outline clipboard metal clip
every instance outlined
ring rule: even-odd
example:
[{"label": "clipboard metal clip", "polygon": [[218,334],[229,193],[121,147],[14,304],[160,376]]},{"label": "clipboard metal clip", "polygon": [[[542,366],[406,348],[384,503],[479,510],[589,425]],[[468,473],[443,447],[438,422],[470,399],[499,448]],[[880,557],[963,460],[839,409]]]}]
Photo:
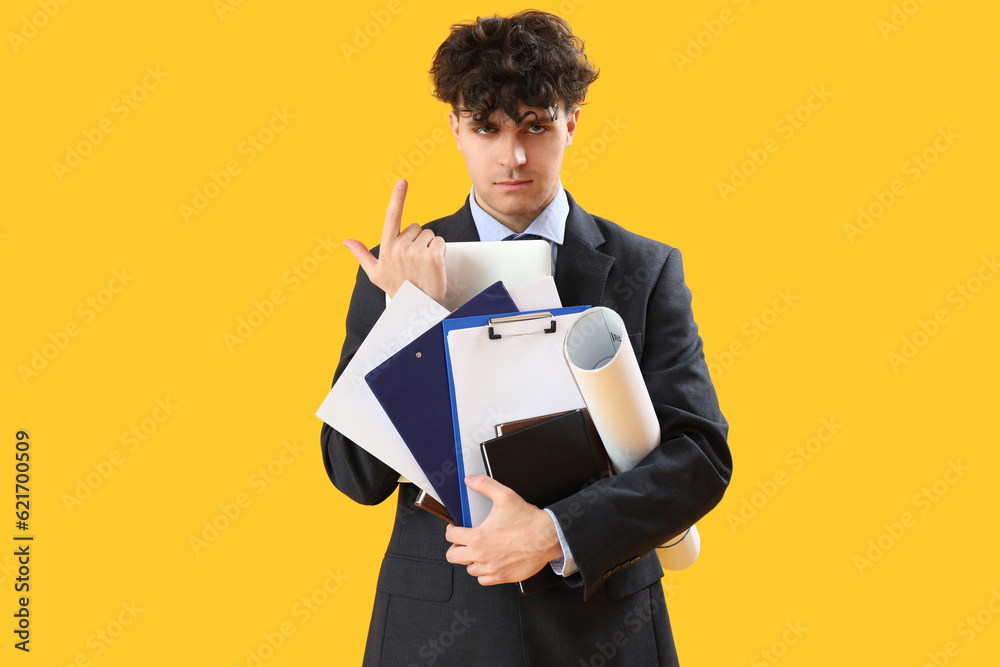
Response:
[{"label": "clipboard metal clip", "polygon": [[492,318],[489,319],[488,335],[490,340],[499,340],[504,337],[494,331],[494,326],[518,322],[549,319],[549,326],[546,328],[518,333],[514,333],[506,334],[507,337],[511,337],[536,334],[537,333],[549,334],[556,332],[556,321],[550,312],[541,312],[537,313],[523,314]]}]

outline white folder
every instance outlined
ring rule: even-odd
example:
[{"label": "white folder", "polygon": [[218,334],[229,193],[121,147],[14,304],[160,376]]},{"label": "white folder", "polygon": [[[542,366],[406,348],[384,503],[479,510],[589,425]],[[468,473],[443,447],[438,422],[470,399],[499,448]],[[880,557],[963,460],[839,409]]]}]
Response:
[{"label": "white folder", "polygon": [[[460,476],[486,474],[479,444],[495,437],[495,424],[582,408],[584,402],[562,353],[564,335],[570,326],[588,306],[552,310],[546,316],[489,325],[489,317],[451,319],[443,321],[451,386],[457,456]],[[463,526],[476,526],[484,520],[492,507],[490,499],[462,485]],[[551,333],[542,332],[555,326]]]}]

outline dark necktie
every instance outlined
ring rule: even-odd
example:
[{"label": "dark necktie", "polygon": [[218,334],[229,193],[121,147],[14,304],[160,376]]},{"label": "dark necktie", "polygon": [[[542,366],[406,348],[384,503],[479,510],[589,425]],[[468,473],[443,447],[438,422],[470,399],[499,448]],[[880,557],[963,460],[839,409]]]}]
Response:
[{"label": "dark necktie", "polygon": [[534,234],[510,234],[501,241],[522,240],[545,240],[541,236]]}]

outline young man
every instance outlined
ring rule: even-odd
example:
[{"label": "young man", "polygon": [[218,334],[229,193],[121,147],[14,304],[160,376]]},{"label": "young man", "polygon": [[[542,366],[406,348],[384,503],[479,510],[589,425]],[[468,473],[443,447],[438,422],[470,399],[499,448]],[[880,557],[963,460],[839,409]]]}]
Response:
[{"label": "young man", "polygon": [[[532,10],[508,18],[492,17],[456,27],[438,50],[431,70],[437,97],[451,105],[450,125],[474,186],[458,212],[425,225],[399,230],[407,183],[400,181],[392,192],[380,246],[372,254],[357,240],[344,241],[361,264],[347,319],[347,332],[336,380],[384,309],[385,300],[407,279],[440,302],[445,296],[444,242],[498,240],[519,233],[537,234],[553,245],[556,284],[564,305],[609,305],[623,316],[661,426],[662,444],[632,470],[601,480],[549,508],[534,507],[488,476],[469,478],[464,483],[494,500],[493,511],[475,529],[450,526],[437,517],[411,509],[418,489],[398,482],[399,474],[324,424],[321,439],[326,470],[337,488],[359,503],[379,504],[399,488],[396,521],[379,576],[364,665],[677,665],[660,578],[663,574],[654,549],[695,523],[719,502],[729,481],[732,464],[726,440],[728,430],[707,371],[678,251],[585,212],[559,185],[562,156],[572,142],[586,91],[597,75],[565,20]],[[559,586],[521,597],[513,583],[545,567],[552,567],[565,578]],[[613,289],[638,275],[651,277],[624,299]]]}]

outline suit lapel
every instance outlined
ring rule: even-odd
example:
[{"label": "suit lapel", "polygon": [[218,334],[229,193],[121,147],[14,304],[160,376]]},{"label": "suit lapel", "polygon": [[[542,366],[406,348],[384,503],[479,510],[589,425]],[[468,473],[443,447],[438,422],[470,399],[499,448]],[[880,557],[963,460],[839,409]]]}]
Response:
[{"label": "suit lapel", "polygon": [[567,306],[576,305],[600,305],[605,286],[614,258],[596,249],[606,241],[593,217],[584,211],[567,192],[570,210],[567,220],[563,245],[558,250],[555,282],[563,304]]},{"label": "suit lapel", "polygon": [[439,232],[446,242],[475,242],[480,240],[471,211],[468,196],[462,208],[455,213],[442,220],[442,225]]}]

